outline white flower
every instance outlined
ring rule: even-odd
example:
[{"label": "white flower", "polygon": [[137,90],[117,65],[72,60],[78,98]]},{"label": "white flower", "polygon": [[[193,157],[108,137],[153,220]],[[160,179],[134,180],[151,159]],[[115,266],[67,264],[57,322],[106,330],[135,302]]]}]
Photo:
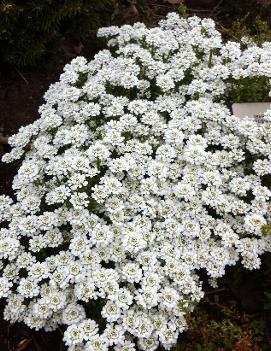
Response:
[{"label": "white flower", "polygon": [[64,309],[62,319],[65,324],[69,325],[80,322],[81,320],[85,318],[85,311],[83,307],[81,305],[77,304],[70,304]]},{"label": "white flower", "polygon": [[143,306],[145,308],[149,309],[153,307],[157,306],[158,302],[158,295],[156,291],[152,288],[148,287],[143,288],[145,289],[138,289],[135,299],[139,305]]},{"label": "white flower", "polygon": [[120,312],[121,313],[120,309],[117,305],[112,302],[107,302],[105,306],[103,308],[101,313],[103,317],[107,319],[108,322],[112,322],[117,320],[120,316]]},{"label": "white flower", "polygon": [[97,292],[95,285],[93,280],[89,279],[87,279],[82,281],[81,281],[75,285],[75,289],[74,291],[76,296],[79,300],[86,301],[86,302],[91,300],[92,299],[96,299],[98,295]]},{"label": "white flower", "polygon": [[92,337],[90,341],[86,343],[85,351],[107,351],[108,349],[108,344],[107,339],[103,336],[97,336],[99,335]]},{"label": "white flower", "polygon": [[103,336],[108,340],[108,344],[111,346],[112,345],[122,345],[124,344],[125,336],[123,327],[119,325],[110,324],[109,323],[103,333]]},{"label": "white flower", "polygon": [[122,273],[125,278],[127,281],[132,283],[135,282],[139,282],[142,276],[142,271],[137,264],[133,263],[128,263],[122,267]]},{"label": "white flower", "polygon": [[126,341],[122,344],[124,345],[118,345],[114,347],[114,350],[117,351],[133,351],[137,350],[135,348],[135,344],[130,341]]},{"label": "white flower", "polygon": [[266,224],[266,220],[265,219],[262,215],[256,214],[250,214],[252,215],[247,215],[245,218],[245,229],[246,229],[253,232],[253,233],[260,234],[261,232],[261,228]]},{"label": "white flower", "polygon": [[83,336],[84,340],[89,340],[98,333],[98,326],[96,322],[90,319],[87,319],[85,320],[79,324],[79,326],[83,333]]},{"label": "white flower", "polygon": [[160,294],[159,295],[159,300],[162,308],[166,308],[167,310],[171,310],[175,308],[176,307],[179,300],[179,295],[176,290],[175,290],[171,288],[164,288]]},{"label": "white flower", "polygon": [[54,312],[55,311],[61,310],[65,305],[66,303],[66,298],[65,294],[62,293],[57,291],[51,292],[48,296],[50,306]]},{"label": "white flower", "polygon": [[10,296],[11,291],[10,289],[13,285],[14,284],[7,279],[8,278],[2,277],[0,279],[0,298],[7,297],[8,297],[9,294]]},{"label": "white flower", "polygon": [[23,278],[20,281],[20,283],[17,289],[20,294],[27,298],[31,298],[38,295],[39,293],[40,288],[37,282],[36,282],[29,279]]},{"label": "white flower", "polygon": [[83,341],[84,337],[84,333],[81,327],[76,325],[70,325],[65,331],[63,340],[66,344],[68,346],[76,345],[81,343]]},{"label": "white flower", "polygon": [[133,295],[125,288],[120,288],[114,298],[116,305],[125,310],[129,308],[133,301]]},{"label": "white flower", "polygon": [[38,317],[42,319],[46,319],[50,318],[53,313],[53,312],[49,303],[49,299],[48,298],[44,298],[39,300],[33,306],[33,315]]}]

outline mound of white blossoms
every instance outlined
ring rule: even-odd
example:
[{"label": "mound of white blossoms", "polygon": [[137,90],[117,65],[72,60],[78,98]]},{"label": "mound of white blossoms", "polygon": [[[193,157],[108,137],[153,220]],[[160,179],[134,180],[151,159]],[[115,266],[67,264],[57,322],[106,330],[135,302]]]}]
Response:
[{"label": "mound of white blossoms", "polygon": [[13,183],[16,197],[15,203],[8,196],[1,196],[1,210],[0,253],[1,263],[0,296],[6,300],[4,317],[12,322],[22,321],[32,328],[53,330],[59,325],[68,326],[63,338],[71,351],[135,350],[136,346],[143,350],[154,350],[161,344],[167,349],[176,343],[178,336],[186,327],[185,317],[203,296],[198,270],[204,270],[213,282],[224,274],[226,266],[233,265],[240,259],[249,270],[260,266],[259,254],[271,250],[271,239],[261,234],[261,227],[270,220],[269,190],[264,182],[271,169],[271,110],[267,111],[261,124],[249,118],[239,119],[231,114],[224,101],[232,81],[248,77],[271,77],[271,43],[265,43],[261,48],[254,46],[241,50],[238,42],[223,43],[211,20],[194,17],[182,20],[177,14],[170,14],[156,28],[148,29],[142,23],[101,29],[98,35],[109,38],[108,45],[114,49],[100,51],[90,63],[80,56],[66,66],[59,82],[53,84],[45,95],[45,104],[40,107],[40,119],[24,128],[9,140],[14,149],[3,157],[6,162],[25,156]]}]

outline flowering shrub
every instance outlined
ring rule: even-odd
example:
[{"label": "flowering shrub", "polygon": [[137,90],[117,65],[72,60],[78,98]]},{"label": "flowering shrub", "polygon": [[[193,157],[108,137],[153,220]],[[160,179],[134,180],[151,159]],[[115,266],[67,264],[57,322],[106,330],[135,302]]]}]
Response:
[{"label": "flowering shrub", "polygon": [[24,155],[24,159],[13,183],[17,201],[1,196],[1,213],[0,252],[1,262],[0,295],[6,300],[4,317],[12,322],[22,321],[32,328],[51,330],[62,324],[68,326],[63,338],[70,350],[102,351],[111,348],[118,351],[135,350],[135,343],[142,350],[155,350],[160,342],[167,350],[176,343],[178,336],[186,327],[185,317],[203,296],[202,284],[197,271],[206,270],[212,284],[225,273],[225,266],[234,265],[240,258],[245,268],[254,269],[260,266],[259,254],[271,250],[270,236],[264,236],[260,228],[270,220],[269,190],[264,181],[271,169],[271,110],[266,111],[261,124],[248,117],[239,121],[226,106],[225,99],[234,81],[248,77],[271,77],[271,43],[265,43],[261,48],[253,46],[241,50],[240,45],[233,42],[223,43],[211,20],[194,17],[183,19],[172,13],[155,28],[147,29],[141,22],[131,26],[101,28],[98,36],[108,38],[108,45],[113,49],[100,51],[90,63],[80,56],[66,66],[59,82],[53,84],[45,95],[46,103],[40,107],[40,119],[24,128],[9,140],[14,149],[3,158],[7,163]]}]

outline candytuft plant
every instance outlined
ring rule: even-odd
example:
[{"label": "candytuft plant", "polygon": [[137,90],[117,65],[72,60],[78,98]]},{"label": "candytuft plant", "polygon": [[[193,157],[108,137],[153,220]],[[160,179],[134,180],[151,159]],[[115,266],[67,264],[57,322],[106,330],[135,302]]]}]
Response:
[{"label": "candytuft plant", "polygon": [[204,295],[198,270],[205,270],[213,283],[226,272],[224,268],[240,260],[246,268],[253,269],[260,267],[260,255],[271,249],[270,235],[262,235],[261,229],[270,219],[269,200],[271,193],[264,180],[271,170],[271,135],[270,130],[271,110],[266,111],[261,124],[251,118],[240,119],[232,115],[225,101],[236,81],[251,77],[271,77],[271,43],[264,43],[262,47],[252,46],[243,49],[235,42],[223,42],[212,20],[194,17],[183,19],[172,12],[154,28],[148,30],[142,23],[99,29],[98,36],[107,38],[110,50],[101,50],[90,63],[80,56],[66,66],[59,82],[52,85],[44,96],[46,103],[40,107],[40,119],[24,128],[9,140],[14,149],[2,158],[7,162],[23,157],[23,162],[13,183],[17,200],[2,195],[1,202],[0,256],[1,260],[0,296],[6,300],[4,318],[13,322],[22,321],[32,328],[53,330],[59,325],[67,326],[63,339],[71,351],[134,350],[136,346],[143,350],[156,350],[160,344],[167,349],[175,344],[179,335],[186,329],[186,316]]}]

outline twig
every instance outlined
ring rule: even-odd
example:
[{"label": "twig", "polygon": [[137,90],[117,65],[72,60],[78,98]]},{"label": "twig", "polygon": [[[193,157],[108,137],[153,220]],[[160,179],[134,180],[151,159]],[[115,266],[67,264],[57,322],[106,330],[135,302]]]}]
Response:
[{"label": "twig", "polygon": [[[221,30],[225,31],[223,32],[225,33],[229,33],[229,29],[226,28],[218,22],[215,24],[222,29]],[[240,38],[238,38],[235,36],[231,34],[230,35],[231,37],[237,41],[240,42]]]},{"label": "twig", "polygon": [[32,339],[25,339],[21,341],[16,349],[16,351],[21,351],[25,350],[28,345],[32,342]]},{"label": "twig", "polygon": [[214,289],[206,292],[205,295],[209,295],[223,292],[230,291],[230,289],[228,288],[217,288],[219,289]]},{"label": "twig", "polygon": [[262,313],[257,312],[259,313],[247,314],[246,312],[245,316],[246,318],[254,320],[256,318],[263,315],[262,314]]},{"label": "twig", "polygon": [[58,329],[62,336],[64,335],[64,334],[61,328],[58,326]]},{"label": "twig", "polygon": [[190,12],[210,12],[210,10],[208,9],[197,9],[187,8],[187,11]]},{"label": "twig", "polygon": [[24,81],[28,86],[29,84],[29,83],[22,73],[15,68],[16,71]]},{"label": "twig", "polygon": [[171,4],[170,3],[160,4],[159,4],[155,2],[150,2],[150,5],[153,6],[154,6],[158,8],[158,7],[162,8],[166,8],[170,7]]},{"label": "twig", "polygon": [[215,5],[210,14],[210,16],[215,15],[216,11],[218,10],[220,6],[223,2],[225,0],[219,0],[217,4]]}]

